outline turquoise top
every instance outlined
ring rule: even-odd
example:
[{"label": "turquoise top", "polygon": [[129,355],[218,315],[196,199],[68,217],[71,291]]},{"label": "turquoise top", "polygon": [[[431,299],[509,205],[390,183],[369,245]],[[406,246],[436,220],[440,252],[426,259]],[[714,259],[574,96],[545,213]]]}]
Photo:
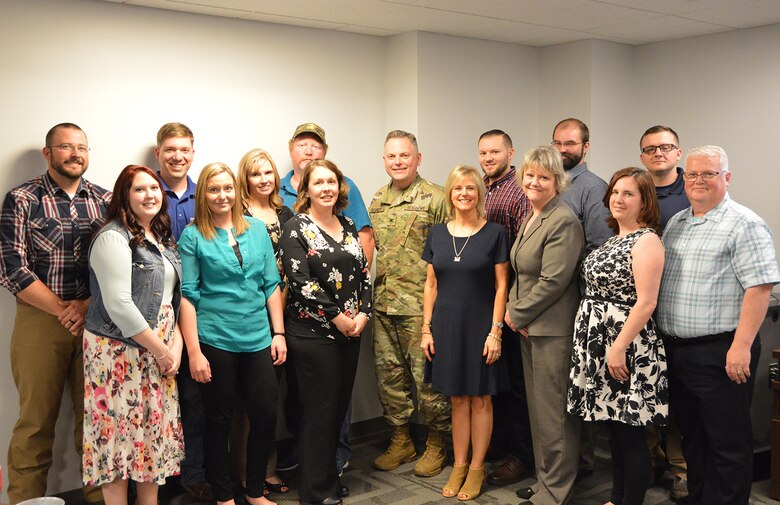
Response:
[{"label": "turquoise top", "polygon": [[227,230],[217,229],[217,238],[206,240],[194,224],[185,228],[178,242],[182,263],[182,293],[196,308],[199,339],[202,343],[230,352],[254,352],[267,348],[271,343],[271,333],[266,306],[267,298],[274,292],[280,281],[271,241],[264,224],[253,217],[245,217],[250,224],[250,228],[241,235],[235,236],[243,259],[243,266],[240,265],[233,248],[229,245]]}]

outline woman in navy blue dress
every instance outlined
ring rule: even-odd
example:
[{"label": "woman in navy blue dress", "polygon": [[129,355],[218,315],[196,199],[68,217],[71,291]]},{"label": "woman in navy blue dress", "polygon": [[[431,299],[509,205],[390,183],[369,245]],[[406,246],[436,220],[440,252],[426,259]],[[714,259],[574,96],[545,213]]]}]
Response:
[{"label": "woman in navy blue dress", "polygon": [[[507,295],[508,271],[508,241],[504,227],[486,221],[484,204],[486,191],[484,183],[475,167],[457,166],[446,180],[445,191],[449,222],[433,226],[430,231],[422,257],[429,263],[424,293],[424,318],[421,345],[427,359],[425,379],[435,390],[452,397],[452,432],[455,461],[451,475],[441,494],[448,497],[458,495],[459,500],[468,500],[478,497],[485,477],[484,460],[492,433],[493,412],[491,395],[498,393],[507,383],[507,372],[501,356],[501,335]],[[470,445],[473,451],[470,466],[467,460]]]}]

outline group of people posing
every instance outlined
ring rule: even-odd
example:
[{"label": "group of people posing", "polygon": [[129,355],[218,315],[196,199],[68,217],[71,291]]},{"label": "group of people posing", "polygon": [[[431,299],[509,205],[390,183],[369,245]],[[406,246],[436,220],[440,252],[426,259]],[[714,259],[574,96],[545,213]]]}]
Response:
[{"label": "group of people posing", "polygon": [[[726,153],[716,145],[690,149],[683,164],[677,133],[666,125],[649,128],[640,138],[641,168],[621,168],[606,182],[588,169],[589,131],[583,122],[570,117],[555,125],[551,145],[529,149],[516,169],[511,137],[501,130],[486,131],[477,140],[480,171],[464,164],[454,168],[442,188],[417,174],[422,157],[414,134],[394,129],[385,139],[383,160],[390,181],[378,190],[367,208],[355,183],[327,158],[325,131],[313,122],[298,126],[289,142],[292,170],[282,179],[271,156],[261,148],[246,152],[235,172],[221,162],[205,165],[195,182],[187,175],[194,158],[194,134],[185,124],[168,123],[158,131],[155,153],[160,171],[134,164],[122,169],[111,193],[85,180],[90,150],[85,133],[73,123],[59,123],[45,135],[46,173],[8,192],[0,216],[0,283],[18,298],[11,348],[12,373],[20,396],[20,413],[8,453],[10,502],[44,495],[63,384],[69,380],[77,422],[75,437],[82,458],[85,502],[127,505],[128,481],[135,481],[139,505],[157,505],[158,484],[181,472],[181,485],[194,497],[234,505],[238,480],[249,505],[271,505],[272,494],[290,490],[276,471],[298,466],[300,501],[307,504],[339,505],[350,490],[339,481],[351,455],[347,438],[361,336],[373,318],[375,367],[384,417],[394,431],[386,451],[374,460],[375,469],[388,471],[415,460],[414,473],[422,478],[440,474],[449,461],[447,439],[452,438],[453,465],[441,494],[464,501],[478,497],[485,483],[509,486],[535,474],[535,484],[516,491],[523,504],[568,504],[576,478],[593,471],[592,422],[603,423],[608,433],[614,473],[610,505],[642,504],[650,475],[659,474],[668,458],[675,476],[671,497],[689,504],[748,504],[752,474],[752,436],[749,409],[760,344],[758,333],[773,285],[780,282],[771,230],[756,214],[728,197],[731,174]],[[276,460],[277,386],[286,377],[285,419],[294,449]],[[420,459],[408,426],[415,410],[428,431]],[[484,469],[489,453],[505,457],[491,473]]]}]

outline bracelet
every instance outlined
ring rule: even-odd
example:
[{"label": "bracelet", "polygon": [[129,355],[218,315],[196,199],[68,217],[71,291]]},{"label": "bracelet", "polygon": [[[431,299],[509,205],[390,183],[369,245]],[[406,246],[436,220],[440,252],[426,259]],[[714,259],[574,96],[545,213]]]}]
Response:
[{"label": "bracelet", "polygon": [[500,329],[504,327],[504,323],[502,322],[498,322],[494,321],[490,323],[492,327],[495,327]]},{"label": "bracelet", "polygon": [[170,348],[166,346],[166,352],[161,356],[154,356],[155,360],[162,360],[168,357],[168,356],[170,352]]},{"label": "bracelet", "polygon": [[427,326],[430,327],[432,322],[430,321],[432,320],[423,320],[423,326]]},{"label": "bracelet", "polygon": [[425,330],[424,328],[422,331],[422,334],[432,335],[431,331],[430,330],[426,331]]},{"label": "bracelet", "polygon": [[502,338],[499,336],[491,332],[487,336],[490,338],[492,338],[499,342],[502,342]]},{"label": "bracelet", "polygon": [[276,336],[281,336],[286,337],[286,333],[282,332],[274,332],[273,334],[274,338]]}]

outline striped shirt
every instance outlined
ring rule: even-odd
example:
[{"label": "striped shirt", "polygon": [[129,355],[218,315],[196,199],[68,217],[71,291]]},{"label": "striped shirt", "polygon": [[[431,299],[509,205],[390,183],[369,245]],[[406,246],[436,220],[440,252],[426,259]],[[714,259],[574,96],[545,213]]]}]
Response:
[{"label": "striped shirt", "polygon": [[524,219],[531,213],[531,205],[517,180],[516,169],[513,165],[497,180],[491,183],[485,175],[484,179],[487,189],[485,207],[487,220],[504,226],[509,236],[510,246],[514,243]]},{"label": "striped shirt", "polygon": [[73,200],[54,181],[47,173],[23,184],[7,193],[0,215],[0,284],[15,295],[37,280],[41,281],[55,294],[65,300],[89,298],[88,250],[91,239],[104,223],[111,195],[107,190],[82,179]]},{"label": "striped shirt", "polygon": [[665,263],[659,294],[656,322],[663,333],[683,338],[689,338],[736,330],[745,290],[754,286],[780,283],[780,277],[771,230],[764,221],[751,210],[735,202],[726,196],[718,205],[703,216],[694,217],[690,208],[675,214],[669,221],[664,231]]}]

